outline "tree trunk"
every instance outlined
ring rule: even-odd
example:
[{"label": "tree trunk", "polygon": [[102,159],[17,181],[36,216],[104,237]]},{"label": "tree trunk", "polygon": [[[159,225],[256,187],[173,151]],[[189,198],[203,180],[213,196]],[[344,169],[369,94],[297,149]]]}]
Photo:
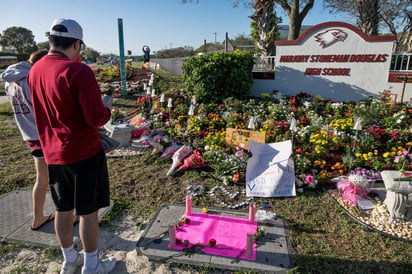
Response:
[{"label": "tree trunk", "polygon": [[379,0],[358,0],[356,3],[356,7],[358,11],[359,17],[357,23],[359,27],[366,35],[371,36],[376,36],[380,33],[378,32],[379,26]]},{"label": "tree trunk", "polygon": [[274,4],[273,0],[255,0],[254,10],[255,9],[254,14],[250,17],[256,24],[258,34],[258,38],[256,44],[260,51],[263,56],[270,56],[275,55],[275,47],[274,40],[270,39],[271,35],[276,29],[276,22],[274,18],[275,17],[274,12]]},{"label": "tree trunk", "polygon": [[311,9],[312,9],[314,4],[314,0],[307,0],[306,4],[303,8],[301,12],[299,11],[300,5],[300,0],[293,0],[290,6],[287,0],[272,0],[276,3],[280,5],[289,18],[289,27],[288,40],[296,40],[299,36],[303,20]]}]

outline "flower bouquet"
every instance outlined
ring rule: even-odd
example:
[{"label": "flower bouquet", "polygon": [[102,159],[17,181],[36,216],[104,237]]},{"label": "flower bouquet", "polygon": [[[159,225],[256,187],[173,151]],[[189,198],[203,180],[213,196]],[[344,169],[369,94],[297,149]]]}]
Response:
[{"label": "flower bouquet", "polygon": [[185,158],[183,163],[177,170],[177,171],[181,171],[190,168],[198,168],[204,165],[204,161],[200,152],[201,151],[195,150],[194,150],[192,154],[189,157]]},{"label": "flower bouquet", "polygon": [[163,153],[164,149],[163,145],[157,142],[150,140],[148,141],[149,145],[153,147],[153,149],[151,153],[151,155],[154,155],[159,153]]},{"label": "flower bouquet", "polygon": [[365,198],[367,197],[370,191],[368,179],[365,177],[361,175],[356,174],[352,174],[346,179],[338,182],[337,185],[337,189],[344,199],[346,199],[353,206],[357,206],[357,199],[358,197]]},{"label": "flower bouquet", "polygon": [[170,156],[176,152],[179,148],[176,144],[172,144],[172,145],[166,148],[163,153],[160,157],[161,158],[166,158]]},{"label": "flower bouquet", "polygon": [[183,161],[191,152],[192,151],[190,147],[184,145],[184,146],[181,147],[173,154],[172,159],[173,162],[171,168],[168,170],[167,175],[168,176],[172,175],[175,171],[179,165],[181,165]]}]

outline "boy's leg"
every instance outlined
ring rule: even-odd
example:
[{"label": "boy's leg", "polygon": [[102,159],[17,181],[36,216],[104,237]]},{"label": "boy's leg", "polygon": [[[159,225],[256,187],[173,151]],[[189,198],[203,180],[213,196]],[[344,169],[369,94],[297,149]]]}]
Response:
[{"label": "boy's leg", "polygon": [[73,210],[61,212],[57,211],[56,213],[55,220],[55,227],[56,235],[59,241],[61,247],[65,248],[69,247],[74,244],[73,243]]},{"label": "boy's leg", "polygon": [[48,186],[48,176],[47,165],[44,158],[39,158],[33,157],[36,171],[36,181],[33,188],[32,195],[32,205],[33,215],[32,228],[36,228],[38,227],[48,220],[49,216],[45,216],[43,210],[44,212],[44,205],[46,197]]},{"label": "boy's leg", "polygon": [[97,250],[98,246],[99,227],[98,222],[98,211],[95,211],[90,214],[86,215],[81,215],[80,217],[79,230],[79,234],[83,247],[85,253],[89,253],[94,251]]}]

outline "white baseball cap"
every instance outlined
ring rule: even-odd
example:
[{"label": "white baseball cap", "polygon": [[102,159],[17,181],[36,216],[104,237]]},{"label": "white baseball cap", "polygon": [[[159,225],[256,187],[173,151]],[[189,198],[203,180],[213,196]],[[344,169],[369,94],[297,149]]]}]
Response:
[{"label": "white baseball cap", "polygon": [[[71,19],[61,18],[59,19],[54,20],[50,28],[50,35],[79,39],[79,40],[83,41],[83,34],[82,27],[75,21]],[[66,31],[60,31],[54,30],[54,27],[58,25],[62,25],[68,30]]]}]

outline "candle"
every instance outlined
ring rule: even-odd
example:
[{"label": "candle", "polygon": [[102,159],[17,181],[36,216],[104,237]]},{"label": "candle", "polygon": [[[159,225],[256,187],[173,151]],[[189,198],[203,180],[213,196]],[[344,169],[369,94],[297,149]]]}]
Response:
[{"label": "candle", "polygon": [[165,102],[165,96],[162,92],[160,99],[161,104],[162,103]]},{"label": "candle", "polygon": [[171,247],[175,247],[176,243],[176,225],[174,224],[169,224],[169,244]]},{"label": "candle", "polygon": [[357,117],[355,121],[354,130],[362,130],[362,124],[361,126],[362,120],[362,118],[358,117]]},{"label": "candle", "polygon": [[186,209],[185,214],[186,216],[190,216],[192,212],[192,196],[186,196]]},{"label": "candle", "polygon": [[188,113],[189,116],[193,116],[194,112],[194,105],[190,105]]},{"label": "candle", "polygon": [[172,106],[172,98],[168,98],[168,102],[167,106],[168,108],[172,108],[173,104]]},{"label": "candle", "polygon": [[146,93],[148,95],[152,94],[151,93],[151,87],[149,86],[147,86]]},{"label": "candle", "polygon": [[144,83],[143,85],[143,89],[146,90],[147,90],[147,83]]},{"label": "candle", "polygon": [[151,92],[151,97],[155,97],[155,89],[153,88]]},{"label": "candle", "polygon": [[253,235],[255,234],[251,233],[247,233],[247,237],[245,238],[247,238],[246,249],[246,253],[247,257],[252,257],[253,251]]},{"label": "candle", "polygon": [[254,222],[255,212],[255,207],[256,207],[254,203],[250,203],[249,208],[249,220],[252,224]]},{"label": "candle", "polygon": [[249,120],[248,129],[252,129],[252,131],[255,127],[255,119],[257,119],[253,116],[251,116]]},{"label": "candle", "polygon": [[296,125],[296,119],[294,118],[292,118],[290,124],[290,130],[294,132],[298,131],[297,130]]}]

